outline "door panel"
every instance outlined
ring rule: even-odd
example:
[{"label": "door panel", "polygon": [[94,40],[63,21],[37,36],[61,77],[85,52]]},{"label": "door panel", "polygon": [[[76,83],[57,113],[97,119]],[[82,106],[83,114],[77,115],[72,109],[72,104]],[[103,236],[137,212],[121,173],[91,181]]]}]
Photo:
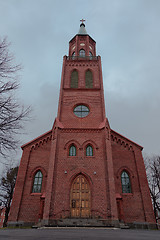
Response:
[{"label": "door panel", "polygon": [[124,221],[124,217],[123,208],[122,199],[117,199],[117,205],[118,215],[119,221]]},{"label": "door panel", "polygon": [[85,177],[82,175],[80,175],[76,177],[72,184],[70,197],[71,201],[70,205],[71,207],[71,217],[80,218],[89,218],[90,216],[90,191],[89,184]]}]

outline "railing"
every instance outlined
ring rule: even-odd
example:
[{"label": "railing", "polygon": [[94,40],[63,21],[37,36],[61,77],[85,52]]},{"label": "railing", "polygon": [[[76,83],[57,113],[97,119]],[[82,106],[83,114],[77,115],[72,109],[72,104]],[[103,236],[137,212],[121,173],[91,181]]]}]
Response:
[{"label": "railing", "polygon": [[98,56],[67,56],[67,60],[98,60]]}]

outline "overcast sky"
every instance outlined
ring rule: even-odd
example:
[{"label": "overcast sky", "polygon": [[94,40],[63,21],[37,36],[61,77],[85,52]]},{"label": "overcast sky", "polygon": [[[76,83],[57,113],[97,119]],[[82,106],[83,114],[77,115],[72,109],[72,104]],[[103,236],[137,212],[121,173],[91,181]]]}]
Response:
[{"label": "overcast sky", "polygon": [[102,64],[106,112],[111,128],[144,147],[143,153],[152,154],[160,154],[160,112],[159,108],[160,102],[160,0],[83,0],[79,1],[75,0],[0,0],[0,35],[2,39],[5,35],[12,44],[10,49],[14,54],[17,63],[21,63],[23,67],[20,78],[21,86],[18,98],[26,105],[31,105],[33,109],[32,115],[34,120],[24,124],[27,134],[21,138],[23,144],[51,129],[57,112],[63,55],[68,55],[68,43],[78,31],[81,17],[86,19],[86,29],[89,35],[96,41],[97,53],[102,59]]}]

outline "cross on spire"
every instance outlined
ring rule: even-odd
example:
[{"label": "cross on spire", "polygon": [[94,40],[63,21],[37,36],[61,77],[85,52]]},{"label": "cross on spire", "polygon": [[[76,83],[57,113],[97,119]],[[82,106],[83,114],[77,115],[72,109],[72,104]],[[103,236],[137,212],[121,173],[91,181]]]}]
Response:
[{"label": "cross on spire", "polygon": [[83,23],[81,24],[85,24],[83,22],[87,21],[82,18],[80,21]]}]

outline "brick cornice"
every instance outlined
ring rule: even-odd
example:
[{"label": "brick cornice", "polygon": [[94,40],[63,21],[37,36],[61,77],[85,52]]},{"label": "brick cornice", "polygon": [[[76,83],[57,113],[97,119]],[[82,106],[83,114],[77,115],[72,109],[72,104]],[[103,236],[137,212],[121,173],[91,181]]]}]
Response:
[{"label": "brick cornice", "polygon": [[111,130],[111,141],[116,143],[120,145],[129,150],[133,150],[133,149],[132,145],[130,141],[127,140],[129,139],[125,139],[125,138],[118,135],[119,134],[114,134],[113,130],[112,132]]},{"label": "brick cornice", "polygon": [[133,149],[135,146],[139,148],[140,148],[141,152],[143,149],[143,147],[142,146],[127,138],[122,135],[111,129],[111,140],[117,143],[119,143],[125,147],[128,147],[129,150],[133,150]]},{"label": "brick cornice", "polygon": [[22,150],[26,147],[31,146],[31,149],[35,148],[34,149],[36,148],[34,147],[39,147],[40,144],[42,144],[42,145],[47,142],[49,141],[47,140],[51,140],[52,136],[52,130],[49,131],[43,134],[29,142],[21,146]]},{"label": "brick cornice", "polygon": [[88,132],[86,133],[92,132],[96,132],[97,133],[101,132],[101,129],[89,129],[81,128],[83,129],[75,128],[65,128],[60,130],[62,131],[60,132],[67,133],[84,133]]}]

